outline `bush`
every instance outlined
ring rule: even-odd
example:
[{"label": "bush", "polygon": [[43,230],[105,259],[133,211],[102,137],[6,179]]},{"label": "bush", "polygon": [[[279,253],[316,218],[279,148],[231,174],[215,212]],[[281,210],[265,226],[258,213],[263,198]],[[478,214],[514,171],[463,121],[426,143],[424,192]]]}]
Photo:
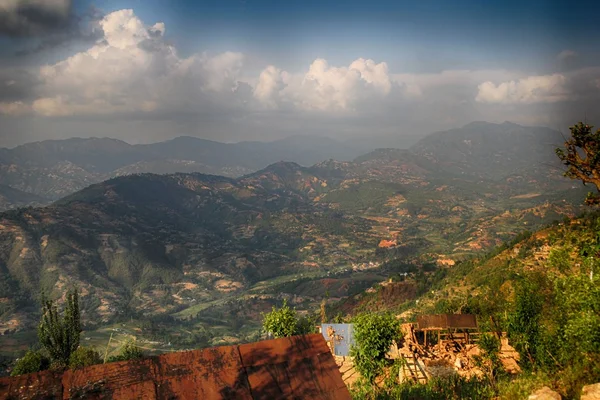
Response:
[{"label": "bush", "polygon": [[121,348],[119,354],[115,356],[110,357],[108,361],[110,362],[131,360],[143,358],[144,356],[143,351],[138,347],[131,341],[127,341]]},{"label": "bush", "polygon": [[351,354],[354,358],[355,369],[370,383],[381,373],[386,362],[385,356],[386,356],[394,339],[399,338],[399,331],[400,323],[392,314],[360,314],[353,319],[354,344],[351,350]]},{"label": "bush", "polygon": [[263,324],[263,330],[268,333],[272,334],[276,338],[287,337],[304,333],[302,330],[305,326],[301,326],[295,310],[291,309],[287,304],[287,300],[284,300],[282,307],[278,309],[274,306],[272,307],[272,311],[264,315]]},{"label": "bush", "polygon": [[492,387],[496,388],[497,377],[504,372],[503,364],[500,359],[501,343],[499,339],[495,335],[489,334],[484,334],[480,337],[479,346],[481,350],[481,354],[479,356],[475,356],[475,365],[482,369],[482,370],[486,375]]},{"label": "bush", "polygon": [[42,371],[48,369],[50,366],[50,359],[41,353],[42,352],[29,350],[23,357],[17,360],[15,365],[11,373],[11,376],[14,376],[31,373]]},{"label": "bush", "polygon": [[81,368],[102,363],[102,360],[100,355],[97,351],[92,348],[86,347],[80,347],[72,353],[70,357],[69,364],[69,368],[74,369]]}]

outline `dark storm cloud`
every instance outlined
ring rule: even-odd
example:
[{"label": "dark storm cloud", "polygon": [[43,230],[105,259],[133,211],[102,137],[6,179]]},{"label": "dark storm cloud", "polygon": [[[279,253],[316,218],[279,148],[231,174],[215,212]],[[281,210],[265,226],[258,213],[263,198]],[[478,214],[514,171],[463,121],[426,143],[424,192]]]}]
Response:
[{"label": "dark storm cloud", "polygon": [[12,37],[19,37],[36,36],[54,32],[61,30],[69,21],[72,9],[72,2],[69,0],[0,0],[0,35],[4,35]]},{"label": "dark storm cloud", "polygon": [[33,44],[28,43],[23,47],[19,47],[19,42],[16,42],[17,49],[14,54],[20,56],[28,55],[55,48],[74,41],[92,42],[102,37],[101,31],[96,23],[105,15],[98,9],[91,5],[84,13],[78,15],[74,13],[71,0],[0,0],[0,36],[5,36],[15,39],[33,39],[37,42]]}]

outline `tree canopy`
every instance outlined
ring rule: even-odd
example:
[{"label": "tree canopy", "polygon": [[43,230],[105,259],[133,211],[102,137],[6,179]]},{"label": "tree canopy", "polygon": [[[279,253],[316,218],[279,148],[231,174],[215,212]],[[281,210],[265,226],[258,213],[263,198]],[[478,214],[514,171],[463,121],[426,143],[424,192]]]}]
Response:
[{"label": "tree canopy", "polygon": [[[593,126],[580,122],[570,128],[571,137],[564,142],[564,149],[556,148],[556,154],[560,159],[568,168],[564,175],[570,178],[581,180],[584,184],[591,184],[595,186],[598,192],[600,192],[600,129],[593,133]],[[600,194],[590,192],[586,199],[586,204],[591,205],[600,205]]]}]

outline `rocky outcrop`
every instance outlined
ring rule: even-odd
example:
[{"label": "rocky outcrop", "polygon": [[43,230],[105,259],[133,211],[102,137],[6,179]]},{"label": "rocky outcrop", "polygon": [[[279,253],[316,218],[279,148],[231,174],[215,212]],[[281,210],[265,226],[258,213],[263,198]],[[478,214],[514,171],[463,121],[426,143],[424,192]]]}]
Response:
[{"label": "rocky outcrop", "polygon": [[552,390],[548,387],[545,386],[532,394],[527,398],[530,400],[561,400],[562,398],[560,394]]},{"label": "rocky outcrop", "polygon": [[600,383],[596,383],[596,384],[584,386],[582,390],[581,398],[579,399],[584,400],[600,400]]}]

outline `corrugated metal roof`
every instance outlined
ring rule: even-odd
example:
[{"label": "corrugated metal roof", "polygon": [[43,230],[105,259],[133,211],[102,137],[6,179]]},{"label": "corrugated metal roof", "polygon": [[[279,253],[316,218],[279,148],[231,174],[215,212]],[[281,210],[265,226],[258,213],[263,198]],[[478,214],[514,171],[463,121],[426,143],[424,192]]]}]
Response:
[{"label": "corrugated metal roof", "polygon": [[476,315],[466,314],[439,314],[437,315],[422,315],[417,317],[418,329],[422,330],[425,329],[477,329]]},{"label": "corrugated metal roof", "polygon": [[66,371],[62,376],[48,371],[16,377],[0,379],[0,399],[32,399],[36,398],[53,399],[83,398],[88,399],[216,399],[313,399],[342,400],[351,399],[343,379],[322,335],[316,334],[266,341],[236,346],[218,347],[195,351],[171,353],[139,360],[97,365],[78,370]]}]

